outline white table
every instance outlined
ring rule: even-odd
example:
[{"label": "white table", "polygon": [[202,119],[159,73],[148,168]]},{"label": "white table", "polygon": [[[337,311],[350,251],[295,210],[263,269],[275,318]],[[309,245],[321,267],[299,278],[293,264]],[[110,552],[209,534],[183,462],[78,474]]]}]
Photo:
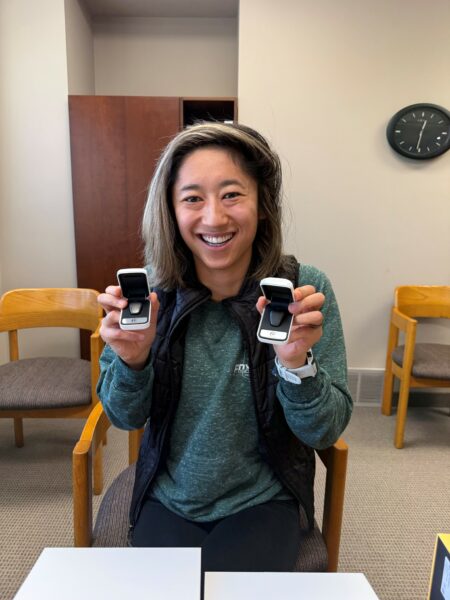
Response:
[{"label": "white table", "polygon": [[[47,548],[42,553],[16,595],[14,600],[126,600],[131,597],[140,600],[200,600],[201,554],[200,548]],[[378,600],[366,578],[362,574],[332,573],[233,573],[206,572],[205,577],[205,600]]]},{"label": "white table", "polygon": [[42,553],[16,595],[14,600],[92,600],[125,600],[129,598],[159,600],[200,600],[201,549],[195,548],[47,548]]},{"label": "white table", "polygon": [[379,600],[363,573],[232,573],[206,572],[205,577],[205,600],[212,600],[353,600]]}]

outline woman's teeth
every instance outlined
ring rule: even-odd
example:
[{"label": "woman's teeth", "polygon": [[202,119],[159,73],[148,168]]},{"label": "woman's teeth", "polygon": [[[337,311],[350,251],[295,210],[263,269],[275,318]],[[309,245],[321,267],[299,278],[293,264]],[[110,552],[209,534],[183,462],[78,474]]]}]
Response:
[{"label": "woman's teeth", "polygon": [[206,242],[207,244],[212,245],[221,245],[227,242],[232,238],[234,234],[225,234],[227,235],[215,236],[205,235],[201,235],[202,240]]}]

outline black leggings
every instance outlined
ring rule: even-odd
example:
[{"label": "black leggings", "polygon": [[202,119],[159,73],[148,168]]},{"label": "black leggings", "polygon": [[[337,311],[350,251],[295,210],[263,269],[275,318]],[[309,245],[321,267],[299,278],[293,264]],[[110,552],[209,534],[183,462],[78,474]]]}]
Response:
[{"label": "black leggings", "polygon": [[131,545],[135,547],[202,547],[202,571],[292,571],[299,553],[301,533],[298,504],[295,500],[272,501],[245,509],[233,515],[216,521],[200,523],[187,520],[170,511],[157,501],[152,499],[147,499],[143,506],[133,532]]}]

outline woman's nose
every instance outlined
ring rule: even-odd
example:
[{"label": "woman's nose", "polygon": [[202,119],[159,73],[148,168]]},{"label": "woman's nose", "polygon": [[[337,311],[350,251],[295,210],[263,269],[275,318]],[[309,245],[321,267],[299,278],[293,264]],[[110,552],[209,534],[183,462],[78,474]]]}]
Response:
[{"label": "woman's nose", "polygon": [[204,224],[217,226],[226,223],[228,217],[227,216],[225,208],[222,203],[219,199],[211,199],[206,202],[203,213],[203,220]]}]

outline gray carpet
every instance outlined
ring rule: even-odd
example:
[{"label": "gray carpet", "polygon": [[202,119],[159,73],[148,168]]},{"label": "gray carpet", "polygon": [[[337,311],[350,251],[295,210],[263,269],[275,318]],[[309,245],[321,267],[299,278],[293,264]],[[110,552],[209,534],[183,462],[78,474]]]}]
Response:
[{"label": "gray carpet", "polygon": [[[340,565],[340,571],[364,572],[381,600],[422,600],[426,597],[436,533],[450,531],[450,419],[447,409],[410,408],[407,421],[405,449],[397,451],[392,445],[395,417],[382,417],[378,408],[358,406],[344,436],[350,447],[350,455]],[[25,447],[19,450],[13,446],[12,422],[0,419],[0,600],[11,600],[44,546],[72,546],[71,459],[71,452],[82,427],[81,421],[25,420]],[[127,465],[127,435],[111,428],[105,454],[105,486]],[[323,471],[319,468],[316,495],[319,506],[323,485]]]}]

